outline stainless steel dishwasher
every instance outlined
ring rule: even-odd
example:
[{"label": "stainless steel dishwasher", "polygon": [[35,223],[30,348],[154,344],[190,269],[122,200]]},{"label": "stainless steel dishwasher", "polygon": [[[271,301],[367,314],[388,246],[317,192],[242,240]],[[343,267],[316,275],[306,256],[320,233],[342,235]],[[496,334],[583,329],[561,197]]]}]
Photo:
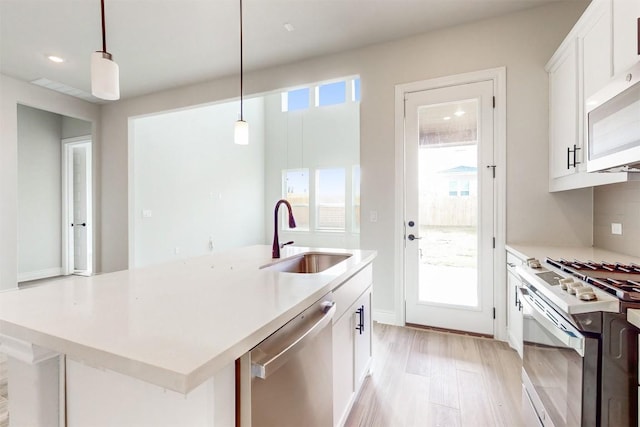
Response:
[{"label": "stainless steel dishwasher", "polygon": [[238,374],[236,399],[238,420],[237,425],[244,427],[298,427],[302,426],[329,427],[333,425],[332,380],[332,336],[331,321],[336,309],[332,294],[329,293],[294,318],[243,356],[237,363]]}]

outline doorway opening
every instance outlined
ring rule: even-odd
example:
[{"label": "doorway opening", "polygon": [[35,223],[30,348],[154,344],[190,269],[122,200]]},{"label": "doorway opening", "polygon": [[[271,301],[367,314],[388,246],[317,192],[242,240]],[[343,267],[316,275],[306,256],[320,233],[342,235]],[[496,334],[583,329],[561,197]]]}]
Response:
[{"label": "doorway opening", "polygon": [[92,153],[91,140],[86,137],[63,139],[63,214],[64,218],[63,225],[63,263],[65,275],[74,274],[88,276],[93,273],[93,248],[92,202]]}]

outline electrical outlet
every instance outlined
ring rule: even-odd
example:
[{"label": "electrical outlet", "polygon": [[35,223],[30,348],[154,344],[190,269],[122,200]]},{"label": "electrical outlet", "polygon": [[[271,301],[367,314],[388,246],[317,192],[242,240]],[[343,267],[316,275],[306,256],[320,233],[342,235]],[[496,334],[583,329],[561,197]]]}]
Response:
[{"label": "electrical outlet", "polygon": [[213,236],[212,238],[212,236],[209,236],[209,249],[211,252],[214,248]]},{"label": "electrical outlet", "polygon": [[178,246],[176,246],[174,250],[175,254],[179,254],[181,252],[181,248]]},{"label": "electrical outlet", "polygon": [[370,211],[370,222],[374,223],[377,222],[378,218],[378,214],[377,211]]},{"label": "electrical outlet", "polygon": [[152,211],[147,209],[143,210],[142,211],[142,217],[145,218],[151,218],[152,216]]},{"label": "electrical outlet", "polygon": [[622,224],[620,223],[611,223],[611,234],[616,235],[622,235]]}]

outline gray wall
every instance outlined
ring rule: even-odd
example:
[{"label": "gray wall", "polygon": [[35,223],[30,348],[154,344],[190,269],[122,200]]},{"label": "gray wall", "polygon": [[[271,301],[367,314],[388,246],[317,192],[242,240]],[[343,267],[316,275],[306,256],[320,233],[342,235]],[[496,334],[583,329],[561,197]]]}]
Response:
[{"label": "gray wall", "polygon": [[[631,182],[609,185],[594,188],[594,221],[593,225],[594,231],[594,246],[634,256],[640,257],[640,181]],[[622,235],[611,235],[611,223],[622,223]]]},{"label": "gray wall", "polygon": [[61,232],[61,157],[62,117],[57,114],[24,106],[18,105],[17,121],[18,126],[18,280],[31,279],[28,275],[52,276],[61,274],[62,263],[61,256],[62,239]]},{"label": "gray wall", "polygon": [[[264,103],[262,98],[246,100],[243,113],[250,126],[250,145],[240,146],[233,143],[233,125],[237,117],[238,103],[218,104],[139,118],[132,121],[133,135],[133,201],[134,252],[133,266],[144,266],[174,259],[201,255],[213,251],[264,243]],[[151,211],[152,217],[142,217],[143,210]],[[208,248],[210,237],[215,247]]]},{"label": "gray wall", "polygon": [[62,138],[70,138],[91,135],[92,131],[92,127],[91,122],[70,117],[63,116],[62,119]]},{"label": "gray wall", "polygon": [[[2,201],[0,205],[0,290],[17,287],[18,251],[17,235],[18,231],[18,132],[17,105],[21,104],[67,116],[79,118],[94,123],[93,130],[99,129],[100,106],[96,105],[0,74],[0,197]],[[96,271],[100,271],[100,204],[101,200],[100,191],[100,140],[98,135],[93,134],[94,160],[94,221],[96,233],[94,244],[94,255],[96,262]]]},{"label": "gray wall", "polygon": [[[402,301],[397,300],[395,276],[396,243],[395,224],[403,219],[395,217],[395,192],[394,89],[399,84],[472,71],[505,66],[507,71],[507,239],[512,242],[555,244],[591,244],[592,232],[591,209],[592,190],[574,191],[556,195],[548,193],[548,77],[543,67],[589,3],[573,0],[551,4],[517,13],[364,48],[246,74],[246,93],[261,93],[349,75],[360,75],[362,80],[361,123],[362,206],[363,218],[368,219],[368,211],[378,211],[378,222],[362,221],[361,247],[378,251],[374,274],[374,310],[393,314]],[[237,97],[237,76],[228,78],[107,104],[102,107],[102,139],[108,141],[102,152],[103,211],[104,238],[102,243],[103,269],[109,271],[127,268],[127,245],[128,211],[127,188],[128,117]]]}]

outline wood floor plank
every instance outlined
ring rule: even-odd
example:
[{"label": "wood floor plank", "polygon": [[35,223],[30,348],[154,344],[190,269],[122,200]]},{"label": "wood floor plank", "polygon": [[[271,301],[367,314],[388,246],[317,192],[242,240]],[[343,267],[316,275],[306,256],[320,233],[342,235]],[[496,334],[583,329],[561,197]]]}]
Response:
[{"label": "wood floor plank", "polygon": [[357,426],[406,427],[440,426],[517,427],[522,425],[520,410],[520,376],[521,366],[518,355],[504,343],[490,339],[426,330],[374,324],[374,370],[372,376],[368,378],[354,405],[345,425],[349,427]]},{"label": "wood floor plank", "polygon": [[457,382],[457,374],[453,349],[451,345],[451,338],[449,334],[440,332],[429,332],[429,344],[427,351],[431,358],[431,365],[429,397],[430,403],[446,406],[452,408],[459,409],[459,396]]}]

